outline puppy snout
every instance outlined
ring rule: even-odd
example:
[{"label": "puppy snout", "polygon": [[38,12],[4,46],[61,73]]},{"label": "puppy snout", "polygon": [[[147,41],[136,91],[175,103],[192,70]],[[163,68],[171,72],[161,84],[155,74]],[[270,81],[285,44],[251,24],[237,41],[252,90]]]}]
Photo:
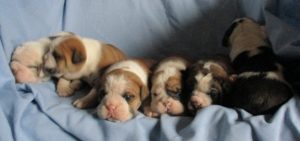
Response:
[{"label": "puppy snout", "polygon": [[109,112],[110,113],[114,113],[114,111],[115,111],[117,107],[115,105],[109,104],[111,105],[107,105],[106,108]]}]

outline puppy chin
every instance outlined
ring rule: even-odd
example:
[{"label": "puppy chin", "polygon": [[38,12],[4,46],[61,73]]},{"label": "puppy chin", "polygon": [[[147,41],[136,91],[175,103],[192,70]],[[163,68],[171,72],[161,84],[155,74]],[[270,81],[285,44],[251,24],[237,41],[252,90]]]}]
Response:
[{"label": "puppy chin", "polygon": [[212,104],[212,99],[207,94],[200,92],[194,92],[193,97],[192,95],[189,103],[188,106],[189,111],[190,110],[195,110],[203,108],[208,106]]},{"label": "puppy chin", "polygon": [[130,108],[126,101],[120,96],[107,96],[109,97],[104,97],[104,98],[100,104],[97,108],[97,114],[99,118],[110,121],[115,122],[121,122],[129,120],[133,118],[134,116],[134,115],[130,109]]}]

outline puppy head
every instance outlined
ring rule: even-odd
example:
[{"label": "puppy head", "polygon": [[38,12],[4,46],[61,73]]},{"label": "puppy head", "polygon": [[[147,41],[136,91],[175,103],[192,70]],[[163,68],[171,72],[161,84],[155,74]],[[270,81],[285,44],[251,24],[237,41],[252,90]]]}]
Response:
[{"label": "puppy head", "polygon": [[187,62],[185,59],[177,57],[170,57],[161,61],[158,65],[153,74],[151,82],[152,82],[151,93],[151,109],[159,114],[163,114],[166,113],[172,115],[179,115],[183,113],[184,111],[184,106],[182,101],[183,93],[182,95],[183,83],[183,73],[185,70],[187,66]]},{"label": "puppy head", "polygon": [[253,20],[249,18],[239,18],[241,19],[236,19],[227,30],[223,38],[223,46],[231,48],[230,49],[230,57],[233,61],[235,57],[241,53],[245,51],[249,51],[255,49],[260,46],[264,46],[268,45],[267,38],[267,37],[264,26],[259,25],[258,23]]},{"label": "puppy head", "polygon": [[86,61],[87,56],[86,55],[86,51],[84,45],[81,41],[80,38],[72,34],[62,34],[62,35],[55,37],[54,37],[53,41],[50,46],[50,50],[48,52],[44,57],[45,66],[45,70],[50,73],[54,76],[59,77],[63,76],[66,73],[72,73],[80,70],[83,66]]},{"label": "puppy head", "polygon": [[193,64],[189,70],[189,75],[187,80],[188,88],[192,95],[188,104],[188,109],[190,110],[194,110],[209,106],[209,105],[214,104],[220,104],[222,101],[224,93],[229,89],[230,84],[229,77],[230,77],[229,72],[223,65],[218,62],[207,60],[201,60]]},{"label": "puppy head", "polygon": [[[147,80],[144,80],[144,76],[147,72],[138,66],[138,65],[131,62],[127,62],[125,61],[112,65],[107,71],[104,75],[100,86],[98,92],[101,98],[101,102],[97,108],[97,114],[100,118],[105,119],[111,121],[126,121],[134,117],[138,109],[141,105],[143,100],[145,100],[149,94],[147,84]],[[143,70],[145,72],[139,72]],[[124,63],[122,64],[119,63]]]},{"label": "puppy head", "polygon": [[50,43],[50,39],[48,38],[43,38],[36,41],[32,41],[24,43],[21,46],[17,47],[12,55],[12,59],[10,63],[10,66],[13,73],[15,77],[17,83],[30,83],[46,81],[50,78],[49,74],[48,74],[42,69],[43,67],[43,56],[48,49],[48,47]]}]

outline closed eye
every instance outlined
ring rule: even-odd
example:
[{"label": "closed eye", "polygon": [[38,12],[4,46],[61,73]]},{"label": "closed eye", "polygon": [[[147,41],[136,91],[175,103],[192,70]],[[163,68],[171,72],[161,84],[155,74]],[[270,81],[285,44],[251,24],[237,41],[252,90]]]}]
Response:
[{"label": "closed eye", "polygon": [[216,88],[211,88],[209,91],[208,95],[209,95],[214,98],[217,97],[219,92],[218,91]]},{"label": "closed eye", "polygon": [[59,60],[62,59],[62,56],[60,55],[55,51],[53,53],[53,58],[54,56],[55,60]]}]

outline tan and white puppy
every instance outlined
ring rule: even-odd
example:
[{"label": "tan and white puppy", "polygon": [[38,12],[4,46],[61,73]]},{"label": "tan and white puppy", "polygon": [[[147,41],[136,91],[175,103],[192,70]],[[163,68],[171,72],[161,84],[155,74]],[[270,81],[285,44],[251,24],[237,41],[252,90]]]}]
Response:
[{"label": "tan and white puppy", "polygon": [[[69,35],[59,36],[54,38],[50,46],[49,52],[44,56],[45,68],[52,76],[59,78],[57,85],[57,91],[59,96],[69,96],[73,94],[76,89],[81,85],[77,80],[82,80],[88,83],[93,87],[95,79],[99,76],[102,70],[110,65],[126,58],[124,53],[120,50],[112,45],[101,42],[97,40],[88,38],[84,38],[74,34]],[[85,108],[93,106],[98,102],[96,101],[88,103],[83,101],[89,101],[89,95],[95,95],[95,88],[92,88],[88,95],[82,98],[77,100],[73,103],[75,107],[80,108]]]},{"label": "tan and white puppy", "polygon": [[189,69],[188,73],[187,86],[188,91],[192,94],[188,103],[188,109],[194,112],[199,109],[206,107],[212,104],[222,104],[223,99],[224,95],[228,92],[230,88],[232,69],[230,65],[230,61],[229,58],[221,57],[217,57],[212,58],[202,59],[193,64]]},{"label": "tan and white puppy", "polygon": [[185,109],[182,99],[183,95],[182,93],[183,87],[183,72],[187,69],[188,63],[189,62],[185,59],[180,57],[176,57],[172,56],[174,57],[169,57],[162,60],[158,63],[153,72],[151,80],[151,104],[150,109],[154,112],[145,111],[146,116],[158,116],[161,114],[180,115],[184,113]]},{"label": "tan and white puppy", "polygon": [[13,53],[11,59],[10,66],[14,76],[17,83],[34,83],[41,82],[49,80],[50,76],[46,73],[44,72],[43,67],[43,56],[46,52],[48,50],[51,39],[47,38],[42,38],[36,41],[32,41],[26,42],[17,47]]},{"label": "tan and white puppy", "polygon": [[97,115],[102,119],[113,121],[126,121],[134,117],[137,111],[142,104],[143,101],[149,96],[148,83],[149,67],[143,62],[141,60],[129,59],[130,60],[125,60],[114,64],[109,67],[106,71],[102,78],[97,92],[101,98],[100,103],[97,108]]},{"label": "tan and white puppy", "polygon": [[[51,36],[47,37],[41,38],[35,41],[32,41],[26,42],[17,47],[13,53],[12,56],[10,64],[11,69],[15,77],[17,83],[34,83],[46,81],[50,79],[50,75],[46,72],[44,71],[43,62],[43,57],[48,50],[53,36]],[[61,32],[54,35],[55,36],[59,36],[67,34],[72,34],[68,32]]]}]

